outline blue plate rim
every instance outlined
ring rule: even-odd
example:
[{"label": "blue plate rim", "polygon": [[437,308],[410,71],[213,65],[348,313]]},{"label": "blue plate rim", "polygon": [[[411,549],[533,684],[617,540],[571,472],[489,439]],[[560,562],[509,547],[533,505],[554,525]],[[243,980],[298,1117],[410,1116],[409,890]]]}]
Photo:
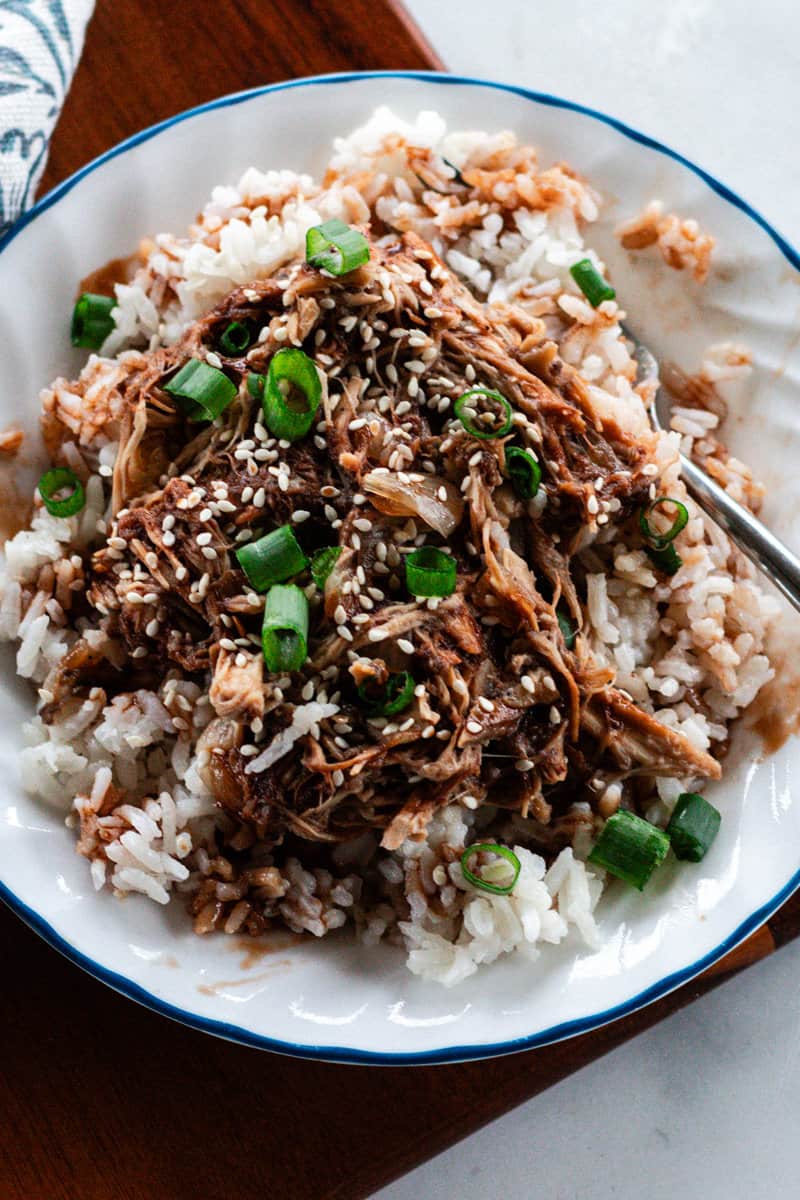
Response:
[{"label": "blue plate rim", "polygon": [[[0,899],[53,948],[105,985],[159,1014],[190,1027],[241,1044],[301,1058],[356,1064],[389,1065],[424,1065],[451,1063],[501,1056],[539,1047],[590,1031],[635,1012],[686,983],[723,957],[772,915],[800,885],[799,869],[774,897],[744,920],[724,941],[697,961],[663,978],[625,1002],[595,1014],[566,1022],[529,1036],[495,1043],[477,1043],[411,1053],[378,1052],[351,1047],[308,1044],[271,1038],[236,1025],[204,1017],[168,1003],[130,979],[105,967],[69,943],[51,924],[0,881]],[[0,255],[23,230],[97,168],[177,124],[212,110],[237,105],[262,95],[296,88],[382,79],[415,80],[442,86],[463,85],[492,89],[514,94],[534,103],[580,113],[617,130],[625,137],[676,161],[704,181],[720,197],[749,217],[767,234],[790,264],[800,272],[800,254],[757,210],[719,180],[680,153],[612,116],[583,104],[521,86],[474,77],[422,71],[375,71],[325,74],[275,83],[226,95],[181,112],[136,133],[89,162],[40,199],[0,239]]]}]

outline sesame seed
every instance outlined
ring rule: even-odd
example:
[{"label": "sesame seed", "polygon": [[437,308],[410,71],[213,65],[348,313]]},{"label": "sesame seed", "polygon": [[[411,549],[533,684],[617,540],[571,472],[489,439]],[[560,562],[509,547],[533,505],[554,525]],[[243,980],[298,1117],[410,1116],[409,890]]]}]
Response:
[{"label": "sesame seed", "polygon": [[199,519],[204,522],[210,520],[213,515],[212,509],[206,507],[202,509],[199,515]]},{"label": "sesame seed", "polygon": [[407,361],[403,364],[405,369],[414,374],[420,374],[424,373],[426,366],[425,362],[419,359],[412,359]]},{"label": "sesame seed", "polygon": [[549,713],[549,719],[552,724],[558,724],[560,721],[560,714],[558,708],[555,706],[551,706]]},{"label": "sesame seed", "polygon": [[304,686],[301,692],[301,698],[306,702],[311,700],[314,694],[314,684],[313,680],[309,680]]},{"label": "sesame seed", "polygon": [[175,573],[177,581],[184,581],[188,575],[188,571],[186,567],[180,564],[176,569]]},{"label": "sesame seed", "polygon": [[386,630],[381,627],[374,627],[368,631],[367,637],[369,642],[378,642],[384,640],[388,635]]},{"label": "sesame seed", "polygon": [[330,505],[326,504],[323,511],[326,518],[329,522],[336,520],[338,515],[335,509]]},{"label": "sesame seed", "polygon": [[220,639],[218,645],[219,643],[220,648],[233,652],[236,650],[236,643],[231,639],[226,637]]},{"label": "sesame seed", "polygon": [[208,545],[212,539],[212,533],[205,531],[196,536],[196,541],[197,545],[202,547]]},{"label": "sesame seed", "polygon": [[217,550],[210,546],[204,546],[202,549],[202,553],[205,558],[209,560],[215,560],[217,557]]},{"label": "sesame seed", "polygon": [[362,428],[368,423],[365,417],[359,417],[349,422],[348,429],[352,431],[356,431]]},{"label": "sesame seed", "polygon": [[482,726],[478,722],[473,720],[466,721],[466,728],[468,732],[474,735],[482,733]]},{"label": "sesame seed", "polygon": [[372,528],[372,522],[365,518],[358,518],[353,523],[356,529],[362,532],[369,532]]},{"label": "sesame seed", "polygon": [[148,651],[147,647],[143,646],[139,646],[134,649],[131,655],[132,659],[138,659],[143,657],[147,655]]},{"label": "sesame seed", "polygon": [[149,591],[143,595],[142,599],[144,603],[149,604],[153,604],[158,603],[159,599],[158,593],[153,591]]},{"label": "sesame seed", "polygon": [[263,508],[265,504],[266,493],[264,487],[259,487],[255,493],[252,502],[254,507],[259,508]]},{"label": "sesame seed", "polygon": [[521,772],[528,772],[533,768],[534,764],[531,760],[524,758],[515,761],[515,769]]},{"label": "sesame seed", "polygon": [[533,680],[529,674],[523,674],[520,680],[523,689],[530,694],[534,694],[535,690],[535,685]]},{"label": "sesame seed", "polygon": [[209,351],[206,355],[206,361],[212,366],[218,369],[222,367],[222,360],[215,352]]},{"label": "sesame seed", "polygon": [[108,465],[104,464],[98,467],[98,471],[99,475],[106,478],[112,476],[113,472],[112,468]]},{"label": "sesame seed", "polygon": [[407,639],[403,638],[399,638],[397,641],[397,646],[403,653],[412,654],[416,651],[413,643]]},{"label": "sesame seed", "polygon": [[483,696],[478,696],[478,703],[482,710],[486,712],[493,712],[495,708],[494,702]]},{"label": "sesame seed", "polygon": [[302,523],[309,519],[311,515],[308,510],[297,510],[293,512],[291,519],[293,523]]},{"label": "sesame seed", "polygon": [[154,618],[145,626],[145,633],[150,637],[155,637],[159,630],[160,626],[158,620]]},{"label": "sesame seed", "polygon": [[339,603],[334,613],[334,620],[337,625],[341,625],[345,623],[347,619],[347,613],[344,607]]},{"label": "sesame seed", "polygon": [[353,635],[349,628],[343,624],[338,624],[336,630],[338,635],[347,642],[352,642],[353,638]]}]

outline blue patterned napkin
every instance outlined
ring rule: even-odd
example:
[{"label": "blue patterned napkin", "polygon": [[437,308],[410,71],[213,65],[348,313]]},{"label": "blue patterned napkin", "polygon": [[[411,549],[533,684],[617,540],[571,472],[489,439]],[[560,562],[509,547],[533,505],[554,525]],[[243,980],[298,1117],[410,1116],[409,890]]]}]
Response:
[{"label": "blue patterned napkin", "polygon": [[33,200],[37,184],[46,161],[49,140],[82,50],[85,31],[95,0],[0,0],[0,233],[4,232]]}]

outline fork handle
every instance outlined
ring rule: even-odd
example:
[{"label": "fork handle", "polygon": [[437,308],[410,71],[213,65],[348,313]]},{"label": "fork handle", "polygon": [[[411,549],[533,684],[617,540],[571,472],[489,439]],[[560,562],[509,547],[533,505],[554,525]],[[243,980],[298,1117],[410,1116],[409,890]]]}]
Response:
[{"label": "fork handle", "polygon": [[725,532],[737,546],[775,585],[796,609],[800,612],[800,560],[747,509],[736,501],[692,460],[681,454],[681,474],[687,489],[700,506]]}]

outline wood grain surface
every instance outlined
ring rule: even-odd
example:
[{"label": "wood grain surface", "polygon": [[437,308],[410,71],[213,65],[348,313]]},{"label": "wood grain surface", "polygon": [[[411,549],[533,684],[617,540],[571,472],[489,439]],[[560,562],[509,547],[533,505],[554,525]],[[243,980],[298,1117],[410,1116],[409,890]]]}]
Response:
[{"label": "wood grain surface", "polygon": [[[357,1200],[646,1028],[800,933],[800,897],[788,903],[771,922],[704,977],[637,1014],[592,1033],[545,1049],[487,1062],[428,1068],[344,1067],[289,1059],[214,1040],[155,1015],[105,988],[50,949],[0,905],[0,959],[5,965],[0,1007],[4,1035],[0,1079],[0,1196],[4,1200],[224,1200],[254,1196],[292,1200]],[[48,188],[117,141],[146,125],[221,94],[301,74],[386,67],[427,68],[442,65],[399,5],[385,0],[308,0],[98,0],[81,64],[53,141],[44,187]]]}]

